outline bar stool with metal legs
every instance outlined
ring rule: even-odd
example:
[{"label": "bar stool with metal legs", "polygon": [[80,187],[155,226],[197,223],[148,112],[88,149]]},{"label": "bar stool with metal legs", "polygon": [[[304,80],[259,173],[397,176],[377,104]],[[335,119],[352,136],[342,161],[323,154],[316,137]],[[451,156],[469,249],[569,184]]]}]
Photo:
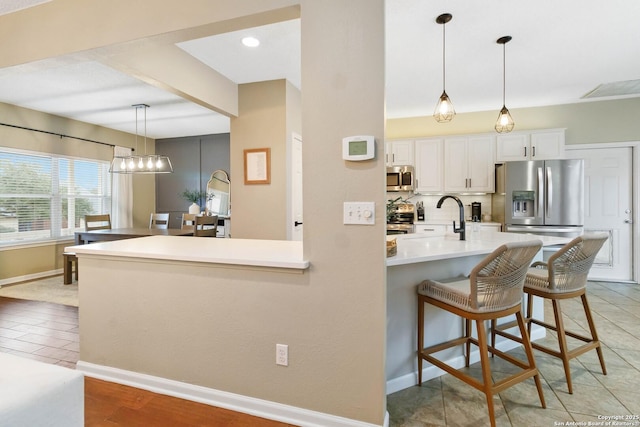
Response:
[{"label": "bar stool with metal legs", "polygon": [[[528,268],[533,258],[541,249],[542,243],[538,240],[525,242],[513,243],[502,245],[486,257],[472,269],[469,277],[452,281],[442,281],[424,280],[418,287],[418,383],[422,384],[422,371],[423,359],[427,361],[477,389],[485,393],[491,425],[495,427],[495,414],[492,395],[533,376],[542,407],[546,407],[541,385],[540,376],[535,363],[531,346],[521,310],[524,280]],[[439,344],[424,348],[424,303],[428,303],[464,318],[464,336]],[[523,361],[488,345],[485,321],[504,317],[515,314],[521,335],[526,338],[522,341],[528,361]],[[464,372],[458,370],[436,358],[431,354],[465,344],[465,367],[469,366],[470,344],[476,345],[479,349],[482,372],[482,382]],[[488,352],[490,352],[522,369],[518,372],[498,382],[492,382]],[[476,321],[477,339],[472,336],[472,321]]]},{"label": "bar stool with metal legs", "polygon": [[[595,349],[604,375],[607,373],[600,343],[588,303],[586,293],[587,276],[599,251],[609,236],[605,233],[593,233],[577,237],[568,243],[550,257],[547,263],[537,262],[532,265],[526,276],[524,288],[528,301],[526,319],[529,335],[531,331],[531,325],[535,324],[557,332],[559,351],[532,342],[532,347],[562,360],[569,393],[573,393],[569,361],[574,358],[588,351]],[[559,300],[563,300],[580,297],[591,337],[587,337],[565,329]],[[533,318],[532,312],[533,296],[538,296],[550,300],[553,306],[555,325]],[[585,343],[569,351],[567,343],[567,336]],[[495,334],[503,336],[509,335],[502,330],[502,325],[497,328],[492,324],[495,329]]]}]

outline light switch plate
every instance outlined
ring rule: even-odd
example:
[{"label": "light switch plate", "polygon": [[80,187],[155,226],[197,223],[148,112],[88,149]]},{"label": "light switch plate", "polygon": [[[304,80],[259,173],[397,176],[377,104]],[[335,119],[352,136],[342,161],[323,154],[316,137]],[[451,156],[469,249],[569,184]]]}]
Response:
[{"label": "light switch plate", "polygon": [[344,202],[344,209],[343,224],[369,225],[375,225],[375,202]]}]

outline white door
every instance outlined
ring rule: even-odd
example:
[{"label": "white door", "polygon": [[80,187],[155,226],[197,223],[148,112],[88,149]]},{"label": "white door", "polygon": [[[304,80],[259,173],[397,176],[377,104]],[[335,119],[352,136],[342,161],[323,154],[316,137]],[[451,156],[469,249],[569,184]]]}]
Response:
[{"label": "white door", "polygon": [[581,158],[585,160],[585,232],[594,231],[604,231],[609,233],[609,238],[593,265],[589,278],[595,280],[618,281],[631,281],[633,277],[632,268],[633,252],[632,237],[633,233],[632,214],[632,147],[627,147],[568,150],[566,152],[568,158]]},{"label": "white door", "polygon": [[290,225],[290,240],[302,241],[303,232],[303,212],[302,189],[302,141],[301,136],[294,134],[292,140],[291,175],[291,215],[292,221]]}]

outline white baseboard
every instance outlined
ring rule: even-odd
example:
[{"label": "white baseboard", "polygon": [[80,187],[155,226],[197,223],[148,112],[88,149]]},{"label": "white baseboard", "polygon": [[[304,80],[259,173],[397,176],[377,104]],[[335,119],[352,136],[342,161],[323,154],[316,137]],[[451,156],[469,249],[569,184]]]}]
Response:
[{"label": "white baseboard", "polygon": [[[306,427],[379,427],[378,425],[341,417],[265,400],[227,392],[177,381],[82,361],[78,361],[76,368],[87,376],[179,398],[210,405],[294,425]],[[387,413],[382,427],[389,427],[389,414]]]},{"label": "white baseboard", "polygon": [[[418,381],[417,371],[388,380],[386,386],[387,395],[391,394],[396,392],[416,385]],[[446,372],[437,367],[427,363],[428,367],[423,368],[422,375],[423,382],[440,376],[446,373]],[[504,340],[497,343],[496,347],[501,351],[505,352],[520,346],[520,344],[511,340]],[[546,337],[546,329],[540,326],[534,325],[530,338],[532,341]],[[464,356],[459,356],[445,361],[444,362],[456,369],[459,369],[465,366]],[[478,362],[480,360],[479,353],[476,346],[476,350],[471,352],[470,359],[471,364]]]},{"label": "white baseboard", "polygon": [[0,288],[5,285],[38,279],[58,275],[63,274],[63,269],[57,269],[53,270],[20,276],[18,276],[0,280]]}]

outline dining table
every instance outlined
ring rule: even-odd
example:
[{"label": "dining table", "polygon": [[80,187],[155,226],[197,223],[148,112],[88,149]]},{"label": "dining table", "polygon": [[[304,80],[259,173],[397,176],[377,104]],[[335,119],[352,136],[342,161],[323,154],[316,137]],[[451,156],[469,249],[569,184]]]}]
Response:
[{"label": "dining table", "polygon": [[79,231],[75,232],[75,245],[81,245],[93,242],[99,242],[120,240],[141,237],[164,235],[167,236],[193,236],[194,232],[193,229],[165,229],[138,227],[132,227],[130,228],[124,228],[104,229],[85,231]]}]

